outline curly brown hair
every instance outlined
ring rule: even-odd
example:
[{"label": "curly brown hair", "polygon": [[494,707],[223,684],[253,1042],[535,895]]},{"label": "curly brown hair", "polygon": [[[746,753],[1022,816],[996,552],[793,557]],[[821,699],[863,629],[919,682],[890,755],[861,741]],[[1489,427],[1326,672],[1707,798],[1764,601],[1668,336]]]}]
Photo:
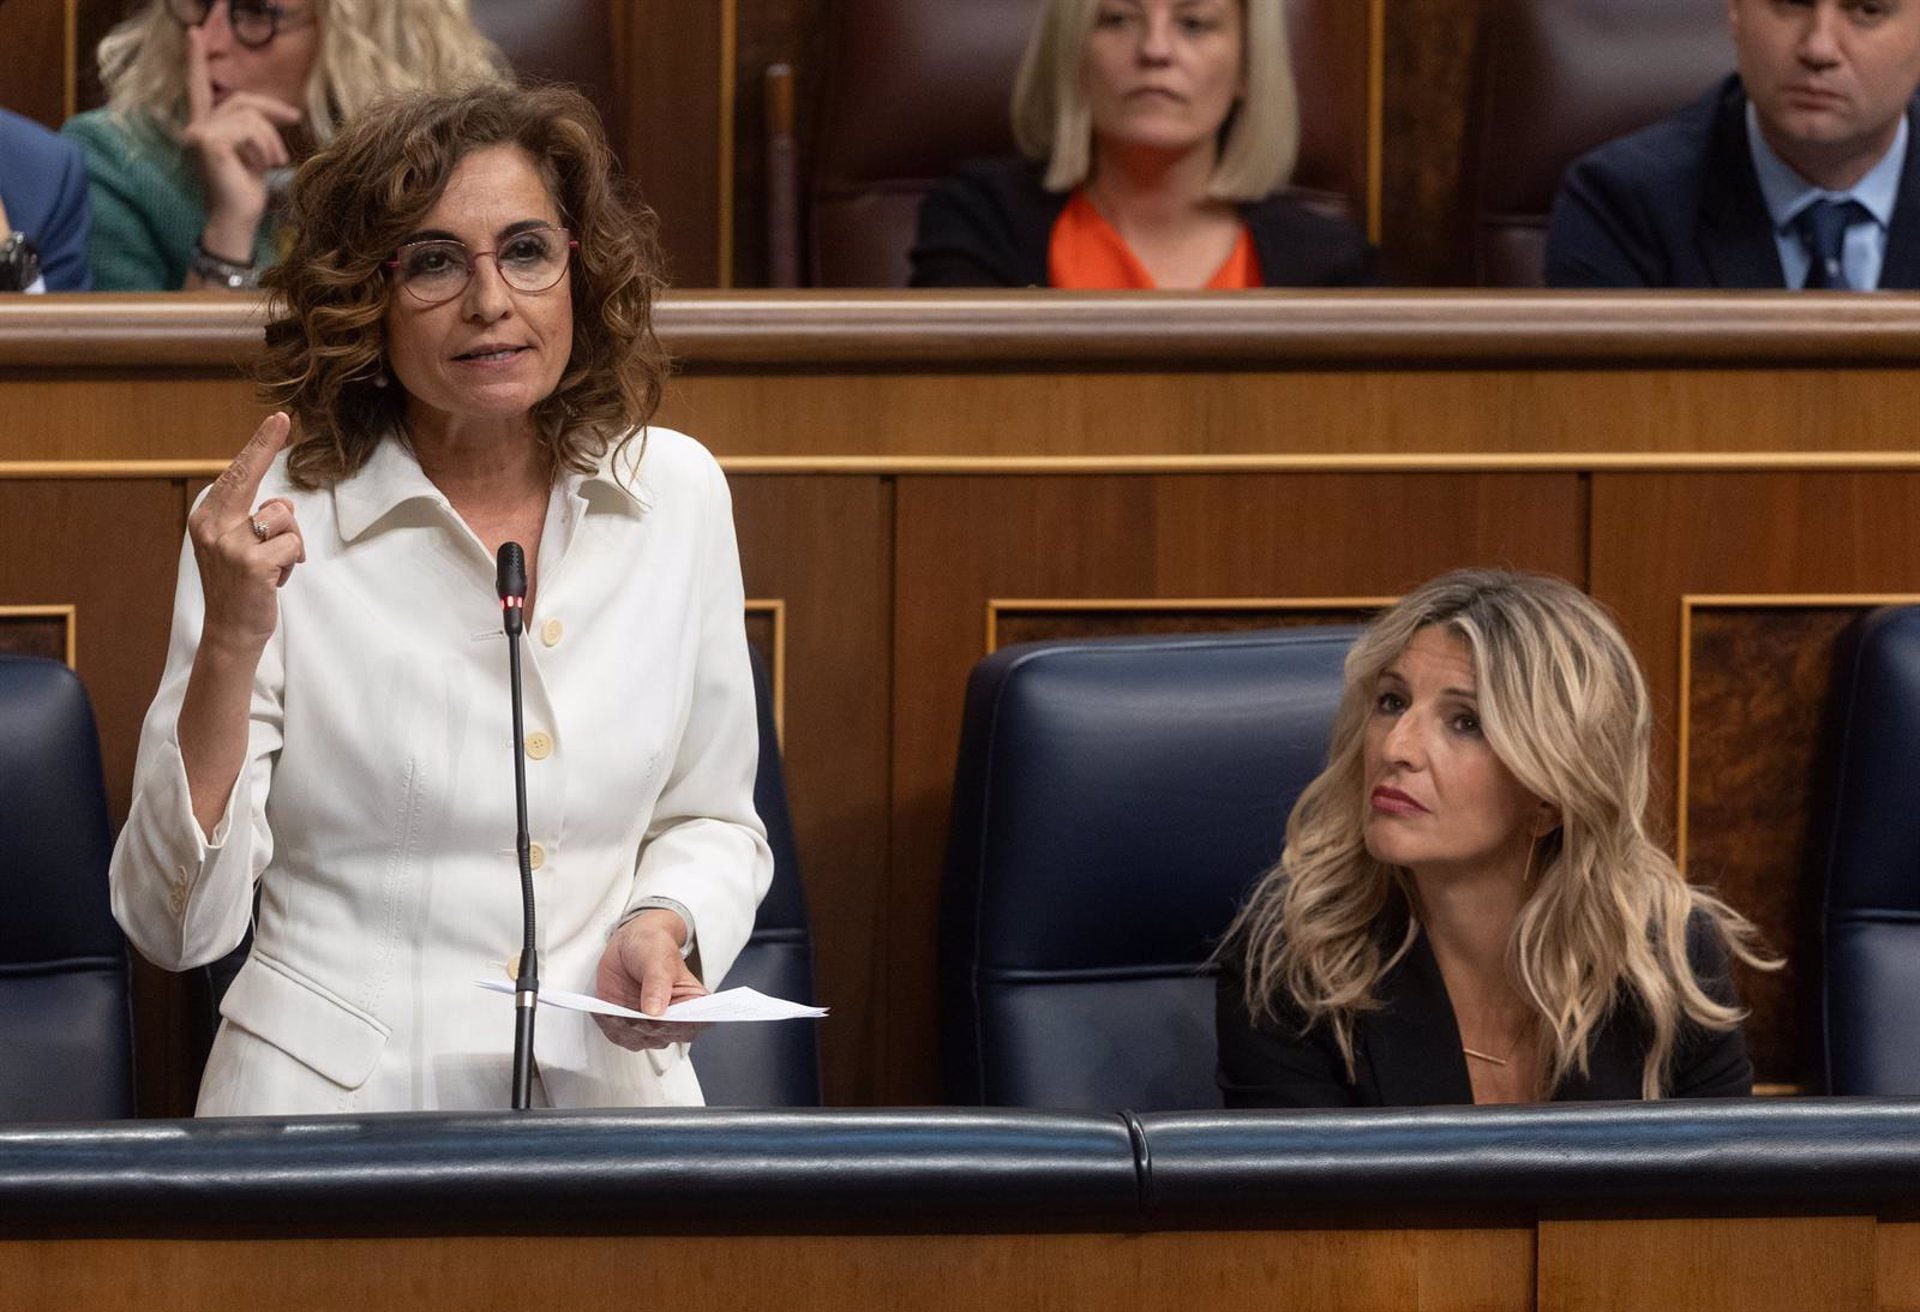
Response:
[{"label": "curly brown hair", "polygon": [[570,360],[559,384],[530,412],[535,432],[555,468],[589,473],[612,445],[643,429],[659,405],[668,364],[651,324],[651,306],[662,285],[655,216],[626,193],[593,105],[570,88],[485,86],[454,93],[401,95],[375,104],[299,169],[290,192],[291,250],[261,281],[272,296],[259,383],[266,402],[290,412],[302,433],[289,454],[289,478],[302,489],[325,488],[358,471],[383,439],[407,440],[404,388],[385,383],[385,322],[394,287],[384,266],[437,202],[460,161],[476,148],[515,143],[531,155],[578,246],[572,275],[573,331]]}]

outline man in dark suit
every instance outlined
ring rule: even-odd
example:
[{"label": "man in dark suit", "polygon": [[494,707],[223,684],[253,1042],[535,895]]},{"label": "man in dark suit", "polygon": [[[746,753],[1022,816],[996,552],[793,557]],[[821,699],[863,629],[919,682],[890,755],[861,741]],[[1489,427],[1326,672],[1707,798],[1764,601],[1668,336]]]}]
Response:
[{"label": "man in dark suit", "polygon": [[26,118],[0,109],[0,291],[82,291],[91,289],[87,252],[89,221],[87,176],[79,147]]},{"label": "man in dark suit", "polygon": [[1558,287],[1920,288],[1920,104],[1920,0],[1727,0],[1740,71],[1686,110],[1586,155],[1572,166],[1554,206],[1548,236],[1546,282]]}]

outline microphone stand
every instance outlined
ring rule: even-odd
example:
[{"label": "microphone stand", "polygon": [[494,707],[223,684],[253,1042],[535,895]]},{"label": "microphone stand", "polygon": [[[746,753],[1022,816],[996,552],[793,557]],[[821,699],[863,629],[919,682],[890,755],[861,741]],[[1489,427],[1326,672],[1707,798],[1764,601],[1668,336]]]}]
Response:
[{"label": "microphone stand", "polygon": [[523,909],[523,941],[515,987],[515,1039],[513,1065],[512,1108],[519,1111],[530,1108],[534,1031],[539,987],[535,927],[535,901],[531,865],[525,765],[520,638],[523,632],[526,579],[523,549],[511,541],[501,546],[497,560],[497,586],[503,609],[503,622],[508,644],[517,830],[516,844]]}]

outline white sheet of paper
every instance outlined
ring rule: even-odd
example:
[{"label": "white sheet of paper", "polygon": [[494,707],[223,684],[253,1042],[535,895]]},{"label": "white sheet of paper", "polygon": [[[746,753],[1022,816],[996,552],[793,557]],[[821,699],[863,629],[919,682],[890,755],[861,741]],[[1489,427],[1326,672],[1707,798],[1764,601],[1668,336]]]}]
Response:
[{"label": "white sheet of paper", "polygon": [[[662,1017],[648,1017],[643,1013],[599,998],[559,989],[543,988],[538,995],[540,1004],[568,1010],[635,1019],[658,1019],[694,1023],[725,1023],[825,1017],[828,1010],[771,997],[744,986],[671,1004]],[[474,981],[479,987],[510,995],[515,991],[512,980],[481,978]]]}]

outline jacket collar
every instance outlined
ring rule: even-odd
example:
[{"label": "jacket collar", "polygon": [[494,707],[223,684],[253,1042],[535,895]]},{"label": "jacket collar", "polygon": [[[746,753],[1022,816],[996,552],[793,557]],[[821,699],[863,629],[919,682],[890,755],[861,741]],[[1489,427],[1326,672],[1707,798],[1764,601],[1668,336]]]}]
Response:
[{"label": "jacket collar", "polygon": [[[1471,1080],[1450,998],[1427,936],[1421,932],[1395,967],[1383,977],[1379,991],[1380,1010],[1363,1014],[1356,1023],[1356,1040],[1372,1080],[1378,1106],[1472,1104]],[[1617,1005],[1596,1029],[1590,1042],[1587,1075],[1571,1074],[1551,1095],[1553,1101],[1630,1100],[1639,1099],[1644,1036],[1629,1014]]]},{"label": "jacket collar", "polygon": [[1920,290],[1920,98],[1908,107],[1907,150],[1896,203],[1888,229],[1887,244],[1878,285],[1881,290]]},{"label": "jacket collar", "polygon": [[1752,160],[1745,119],[1746,96],[1737,75],[1726,79],[1714,94],[1718,99],[1700,210],[1699,254],[1712,274],[1713,286],[1734,288],[1784,288],[1785,280],[1771,221]]},{"label": "jacket collar", "polygon": [[1375,1082],[1379,1106],[1404,1106],[1472,1103],[1472,1091],[1450,998],[1426,935],[1419,932],[1401,959],[1380,981],[1378,1010],[1363,1014],[1356,1023],[1356,1037]]}]

